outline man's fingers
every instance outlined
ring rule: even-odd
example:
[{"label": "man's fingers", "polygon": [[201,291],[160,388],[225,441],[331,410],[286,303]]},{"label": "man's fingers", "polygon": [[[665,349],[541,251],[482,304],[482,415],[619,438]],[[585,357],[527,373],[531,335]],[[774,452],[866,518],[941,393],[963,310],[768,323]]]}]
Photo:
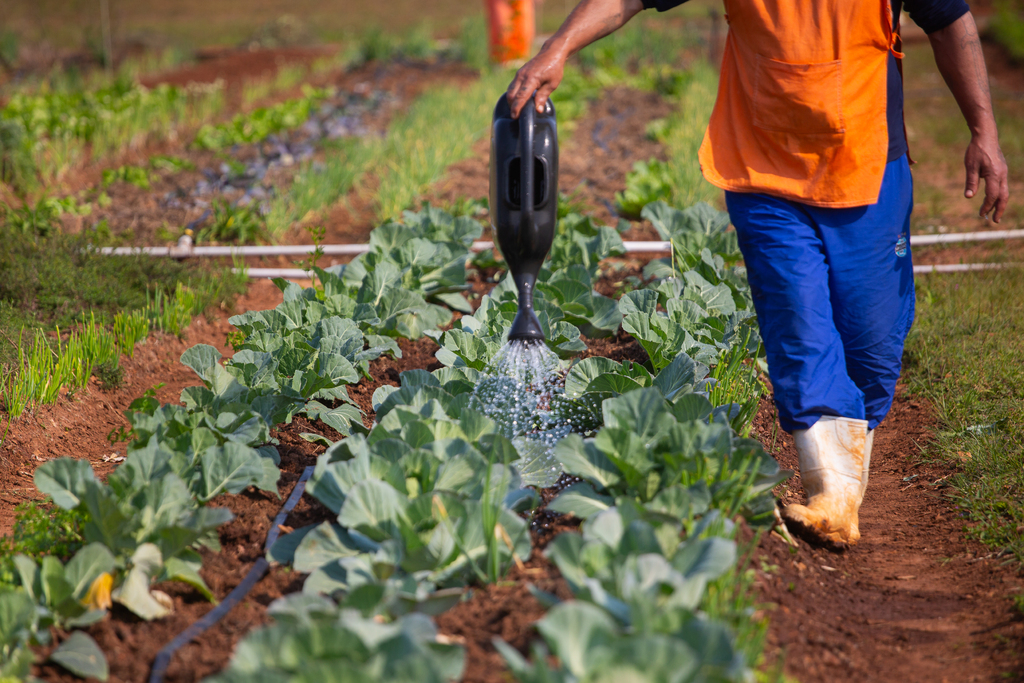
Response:
[{"label": "man's fingers", "polygon": [[1000,222],[1003,214],[1007,208],[1009,196],[1008,179],[1004,177],[1000,185],[1000,190],[994,206],[993,216],[993,220],[996,224]]},{"label": "man's fingers", "polygon": [[535,100],[538,113],[543,113],[544,109],[549,97],[555,88],[550,82],[542,84],[536,93]]},{"label": "man's fingers", "polygon": [[993,209],[997,202],[997,189],[987,182],[986,183],[986,189],[985,198],[979,213],[979,217],[987,218],[988,213]]},{"label": "man's fingers", "polygon": [[539,79],[533,76],[528,76],[520,86],[514,98],[510,104],[513,118],[518,118],[519,114],[531,95],[536,89],[539,84]]},{"label": "man's fingers", "polygon": [[966,173],[965,198],[973,198],[977,192],[979,181],[979,164],[970,158],[965,161]]}]

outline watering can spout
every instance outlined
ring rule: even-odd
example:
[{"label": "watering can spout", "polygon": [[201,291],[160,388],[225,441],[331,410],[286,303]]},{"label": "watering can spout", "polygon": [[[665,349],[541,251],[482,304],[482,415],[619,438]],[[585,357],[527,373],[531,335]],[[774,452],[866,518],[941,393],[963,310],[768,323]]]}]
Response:
[{"label": "watering can spout", "polygon": [[542,264],[552,245],[557,219],[557,181],[558,169],[557,134],[554,108],[548,100],[542,113],[537,113],[533,98],[525,104],[518,120],[512,118],[508,102],[504,94],[495,107],[491,141],[490,176],[490,195],[491,219],[498,243],[517,288],[519,309],[509,334],[509,340],[544,341],[544,331],[533,307],[533,295]]},{"label": "watering can spout", "polygon": [[542,342],[545,336],[539,320],[533,307],[533,293],[536,277],[530,273],[521,273],[513,276],[519,293],[518,310],[509,334],[509,340],[530,340]]}]

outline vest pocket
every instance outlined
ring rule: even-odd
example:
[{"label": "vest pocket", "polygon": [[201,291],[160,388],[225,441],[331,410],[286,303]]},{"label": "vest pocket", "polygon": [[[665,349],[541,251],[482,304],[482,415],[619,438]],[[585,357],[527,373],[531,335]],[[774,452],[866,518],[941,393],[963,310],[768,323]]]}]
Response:
[{"label": "vest pocket", "polygon": [[767,58],[759,55],[753,102],[754,125],[764,130],[791,134],[799,136],[812,135],[832,135],[845,133],[842,106],[842,64],[840,60],[829,62],[805,64],[787,63]]}]

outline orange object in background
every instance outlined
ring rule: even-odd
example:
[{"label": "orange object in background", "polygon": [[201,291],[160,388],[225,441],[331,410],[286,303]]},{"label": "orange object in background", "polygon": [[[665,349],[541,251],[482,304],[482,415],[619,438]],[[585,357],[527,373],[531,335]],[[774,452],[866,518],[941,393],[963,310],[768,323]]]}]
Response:
[{"label": "orange object in background", "polygon": [[489,29],[491,56],[492,60],[498,63],[505,63],[518,60],[523,60],[529,57],[535,34],[535,13],[534,0],[485,0]]}]

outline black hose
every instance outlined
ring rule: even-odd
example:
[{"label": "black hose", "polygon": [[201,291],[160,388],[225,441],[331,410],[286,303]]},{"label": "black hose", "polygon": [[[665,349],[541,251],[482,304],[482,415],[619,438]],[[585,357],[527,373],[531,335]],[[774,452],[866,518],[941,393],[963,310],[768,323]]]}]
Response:
[{"label": "black hose", "polygon": [[[159,652],[152,666],[149,683],[162,683],[163,678],[176,651],[190,642],[214,625],[245,597],[270,568],[265,557],[260,557],[254,564],[241,583],[236,586],[221,603],[199,620],[195,622],[178,635]],[[284,506],[273,521],[264,547],[267,552],[280,535],[280,527],[286,519],[289,512],[296,506],[304,491],[306,483],[316,468],[307,466]]]}]

